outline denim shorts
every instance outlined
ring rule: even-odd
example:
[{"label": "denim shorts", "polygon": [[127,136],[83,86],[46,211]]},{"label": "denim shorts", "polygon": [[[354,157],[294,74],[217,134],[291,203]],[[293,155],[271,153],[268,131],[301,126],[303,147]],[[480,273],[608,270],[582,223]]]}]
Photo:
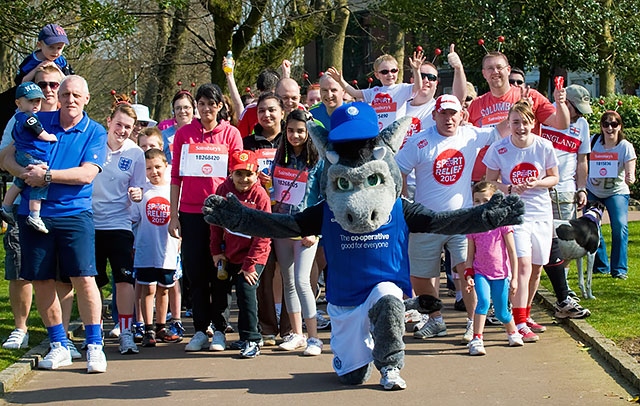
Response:
[{"label": "denim shorts", "polygon": [[65,217],[43,217],[42,219],[50,232],[46,234],[38,231],[26,224],[26,216],[18,215],[18,221],[22,265],[20,273],[20,277],[26,280],[56,280],[58,275],[57,271],[59,266],[61,278],[67,277],[96,276],[95,255],[95,236],[92,212],[86,211],[77,215]]}]

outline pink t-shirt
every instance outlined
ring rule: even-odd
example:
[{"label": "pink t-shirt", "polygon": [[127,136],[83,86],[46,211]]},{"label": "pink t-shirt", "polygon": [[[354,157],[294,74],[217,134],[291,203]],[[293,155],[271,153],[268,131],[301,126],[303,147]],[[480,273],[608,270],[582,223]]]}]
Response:
[{"label": "pink t-shirt", "polygon": [[513,232],[512,226],[503,226],[496,229],[481,233],[470,234],[466,237],[475,244],[475,255],[473,263],[473,268],[476,274],[480,274],[491,280],[497,280],[504,279],[510,276],[510,264],[505,242],[505,235]]}]

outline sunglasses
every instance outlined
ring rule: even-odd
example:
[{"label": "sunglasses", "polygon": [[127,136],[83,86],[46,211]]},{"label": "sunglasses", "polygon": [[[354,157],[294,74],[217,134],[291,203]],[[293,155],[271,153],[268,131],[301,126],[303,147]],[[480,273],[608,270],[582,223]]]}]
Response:
[{"label": "sunglasses", "polygon": [[46,89],[44,88],[48,87],[53,90],[56,90],[60,85],[61,84],[57,82],[53,82],[41,81],[36,83],[42,89]]},{"label": "sunglasses", "polygon": [[619,123],[614,121],[614,122],[605,121],[600,125],[604,128],[609,128],[607,127],[616,128],[620,125]]},{"label": "sunglasses", "polygon": [[399,69],[395,68],[389,70],[385,69],[381,70],[377,73],[383,74],[381,75],[386,75],[390,73],[394,73],[392,74],[398,73]]},{"label": "sunglasses", "polygon": [[429,81],[433,82],[437,81],[438,77],[439,76],[429,73],[422,73],[422,72],[420,73],[423,80],[426,79]]},{"label": "sunglasses", "polygon": [[138,121],[137,120],[136,125],[141,127],[145,127],[149,126],[150,123],[145,121]]},{"label": "sunglasses", "polygon": [[525,82],[522,80],[509,79],[509,83],[512,85],[516,85],[519,86],[524,84]]}]

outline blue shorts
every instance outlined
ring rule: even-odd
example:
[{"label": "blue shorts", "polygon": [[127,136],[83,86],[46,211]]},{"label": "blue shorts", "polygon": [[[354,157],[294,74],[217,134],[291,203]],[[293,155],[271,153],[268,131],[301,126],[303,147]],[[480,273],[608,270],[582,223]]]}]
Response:
[{"label": "blue shorts", "polygon": [[[15,157],[18,164],[25,167],[31,164],[37,165],[38,164],[47,163],[33,157],[29,154],[21,151],[16,151]],[[29,200],[44,200],[47,198],[49,186],[47,185],[41,187],[31,187],[29,190]],[[29,186],[21,179],[16,177],[13,182],[15,186],[22,190]]]},{"label": "blue shorts", "polygon": [[176,275],[176,271],[167,269],[155,268],[137,268],[135,272],[136,274],[136,281],[140,284],[145,285],[149,285],[158,284],[159,286],[169,288],[174,286],[177,280]]},{"label": "blue shorts", "polygon": [[65,217],[43,217],[42,219],[49,231],[48,235],[38,231],[26,224],[26,216],[18,215],[18,223],[22,265],[20,275],[23,280],[56,280],[59,265],[60,277],[88,277],[97,275],[95,263],[95,236],[92,212],[86,211],[77,215]]}]

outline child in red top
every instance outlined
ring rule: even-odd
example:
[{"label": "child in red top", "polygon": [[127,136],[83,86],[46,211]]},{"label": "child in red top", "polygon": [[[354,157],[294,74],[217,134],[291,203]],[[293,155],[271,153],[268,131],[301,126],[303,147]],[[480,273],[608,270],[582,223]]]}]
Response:
[{"label": "child in red top", "polygon": [[[256,290],[260,275],[268,258],[270,250],[270,239],[249,236],[231,232],[217,226],[211,226],[211,242],[210,247],[214,263],[219,264],[219,269],[225,266],[231,282],[235,283],[238,307],[239,308],[238,327],[240,338],[242,342],[240,354],[242,358],[253,358],[260,354],[259,343],[261,339],[261,335],[258,329],[258,319],[257,314],[258,308]],[[271,201],[266,191],[257,180],[258,167],[257,156],[253,151],[244,150],[235,152],[230,157],[230,169],[231,175],[217,189],[216,194],[222,196],[233,193],[245,206],[259,210],[271,212]]]}]

